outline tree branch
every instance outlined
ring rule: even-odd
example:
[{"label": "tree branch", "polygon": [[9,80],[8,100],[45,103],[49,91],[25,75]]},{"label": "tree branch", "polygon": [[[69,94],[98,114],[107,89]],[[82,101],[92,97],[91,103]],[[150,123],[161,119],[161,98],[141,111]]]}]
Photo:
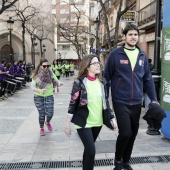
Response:
[{"label": "tree branch", "polygon": [[[18,0],[13,0],[12,2],[7,2],[6,0],[2,0],[2,6],[0,10],[0,14],[2,14],[5,10],[13,6]],[[8,5],[7,4],[8,3]],[[5,5],[6,4],[6,5]]]}]

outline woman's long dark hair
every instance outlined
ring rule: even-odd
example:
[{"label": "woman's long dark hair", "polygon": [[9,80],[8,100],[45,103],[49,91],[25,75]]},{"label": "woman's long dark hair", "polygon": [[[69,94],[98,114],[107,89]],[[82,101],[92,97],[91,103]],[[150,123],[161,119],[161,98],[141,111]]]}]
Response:
[{"label": "woman's long dark hair", "polygon": [[35,69],[31,77],[32,78],[36,77],[34,76],[38,73],[39,67],[43,64],[41,63],[47,62],[49,61],[45,58],[41,58],[39,63]]}]

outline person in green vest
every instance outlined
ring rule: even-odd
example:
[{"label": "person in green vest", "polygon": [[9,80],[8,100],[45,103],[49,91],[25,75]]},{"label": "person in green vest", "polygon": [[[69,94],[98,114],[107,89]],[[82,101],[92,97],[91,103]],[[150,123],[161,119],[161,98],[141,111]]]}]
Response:
[{"label": "person in green vest", "polygon": [[61,61],[58,61],[57,67],[58,65],[58,70],[60,73],[61,76],[62,72],[62,66]]},{"label": "person in green vest", "polygon": [[[57,64],[57,60],[55,59],[54,58],[53,62],[50,67],[51,68],[53,72],[56,76],[58,80],[60,79],[60,75],[59,68]],[[57,92],[59,92],[59,88],[57,85]]]},{"label": "person in green vest", "polygon": [[72,61],[70,64],[70,76],[73,76],[74,74],[74,67],[75,67]]},{"label": "person in green vest", "polygon": [[62,70],[62,74],[64,78],[65,75],[65,64],[63,62],[61,66]]},{"label": "person in green vest", "polygon": [[68,80],[70,69],[70,64],[69,66],[68,62],[66,62],[65,67],[66,80],[67,78]]}]

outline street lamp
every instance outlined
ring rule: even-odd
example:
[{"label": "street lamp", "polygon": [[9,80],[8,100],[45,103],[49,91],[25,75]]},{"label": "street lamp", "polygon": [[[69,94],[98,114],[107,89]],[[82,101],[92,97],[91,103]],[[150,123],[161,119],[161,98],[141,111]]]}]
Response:
[{"label": "street lamp", "polygon": [[32,32],[31,36],[32,48],[32,63],[35,67],[35,46],[38,44],[34,41],[36,41],[36,38]]},{"label": "street lamp", "polygon": [[99,53],[98,49],[99,47],[99,39],[98,35],[99,29],[100,21],[97,16],[96,19],[94,22],[94,27],[96,31],[96,55],[100,54]]},{"label": "street lamp", "polygon": [[8,17],[10,18],[7,20],[7,26],[9,31],[10,39],[10,59],[11,63],[13,60],[13,56],[12,43],[12,32],[13,28],[14,20],[12,20],[12,17]]},{"label": "street lamp", "polygon": [[59,54],[59,58],[61,61],[61,53],[59,51],[58,56]]},{"label": "street lamp", "polygon": [[85,37],[87,36],[83,37],[83,41],[85,46],[85,55],[86,53],[86,47],[87,41],[87,37]]},{"label": "street lamp", "polygon": [[43,44],[43,56],[45,59],[45,54],[46,48],[45,44]]},{"label": "street lamp", "polygon": [[97,28],[99,21],[98,17],[97,15],[96,20],[94,20],[94,29],[96,30],[98,27]]}]

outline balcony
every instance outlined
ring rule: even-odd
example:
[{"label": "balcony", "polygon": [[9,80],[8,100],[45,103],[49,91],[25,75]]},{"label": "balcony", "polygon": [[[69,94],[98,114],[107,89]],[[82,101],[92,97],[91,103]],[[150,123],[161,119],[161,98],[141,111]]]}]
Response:
[{"label": "balcony", "polygon": [[154,26],[156,17],[156,1],[154,0],[154,1],[145,7],[138,11],[138,25],[139,29],[148,29]]}]

